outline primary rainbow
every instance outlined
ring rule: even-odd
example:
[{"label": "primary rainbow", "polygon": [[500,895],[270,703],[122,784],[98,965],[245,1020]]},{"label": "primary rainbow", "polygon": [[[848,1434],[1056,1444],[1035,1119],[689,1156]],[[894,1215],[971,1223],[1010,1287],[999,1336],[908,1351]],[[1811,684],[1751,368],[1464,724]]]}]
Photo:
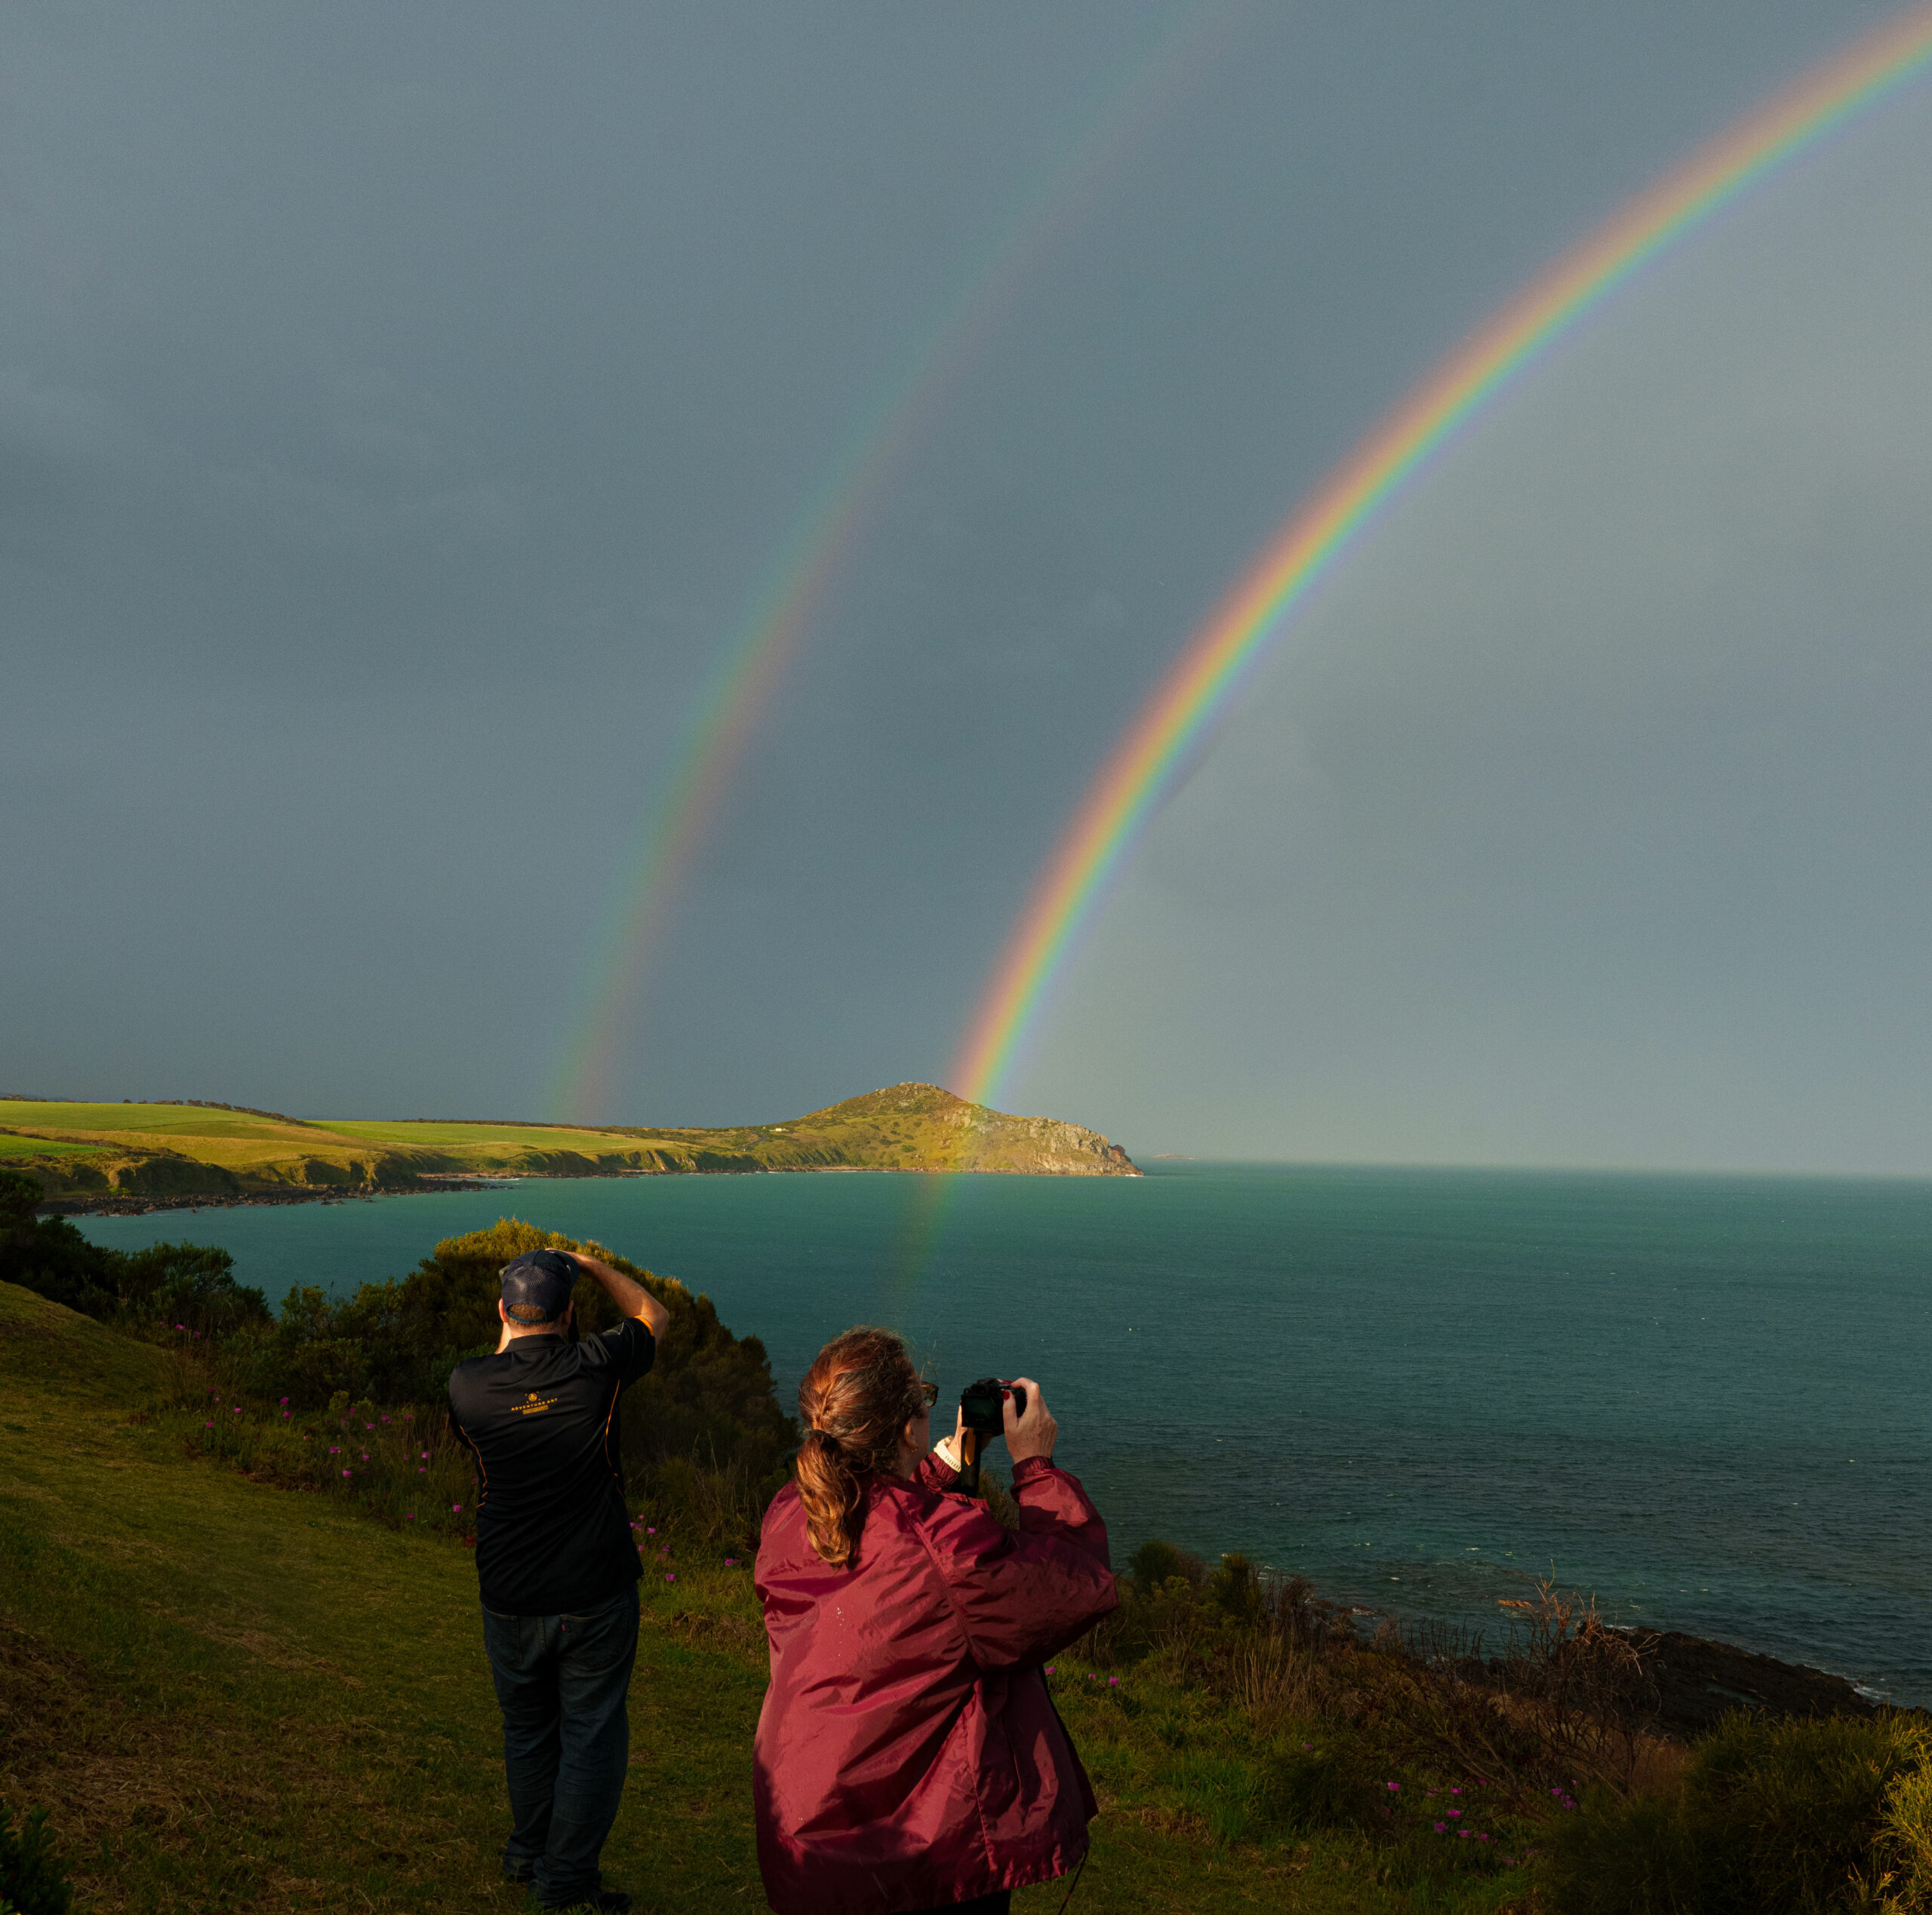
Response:
[{"label": "primary rainbow", "polygon": [[1203,0],[1112,78],[1060,164],[974,262],[955,294],[874,392],[873,403],[855,423],[724,646],[680,745],[651,792],[598,933],[590,939],[568,1035],[546,1098],[546,1115],[559,1119],[608,1119],[623,1023],[641,997],[651,958],[697,853],[717,817],[737,767],[804,633],[886,496],[889,484],[1032,271],[1155,120],[1222,51],[1247,0]]},{"label": "primary rainbow", "polygon": [[979,1103],[994,1101],[1074,942],[1140,833],[1173,788],[1177,774],[1307,594],[1398,491],[1456,431],[1568,329],[1681,237],[1783,163],[1923,71],[1932,58],[1932,5],[1910,8],[1744,116],[1559,258],[1418,384],[1325,478],[1198,632],[1113,751],[1044,867],[1001,954],[969,1027],[951,1080],[962,1096]]}]

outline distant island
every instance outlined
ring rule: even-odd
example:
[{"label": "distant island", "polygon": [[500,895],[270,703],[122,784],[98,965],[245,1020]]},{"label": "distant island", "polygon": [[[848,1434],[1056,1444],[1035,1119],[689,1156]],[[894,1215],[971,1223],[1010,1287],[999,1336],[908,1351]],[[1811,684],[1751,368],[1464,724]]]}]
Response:
[{"label": "distant island", "polygon": [[1039,1176],[1140,1176],[1124,1150],[1097,1133],[1067,1121],[1000,1113],[930,1084],[909,1083],[878,1090],[784,1122],[709,1130],[439,1119],[309,1120],[257,1109],[203,1102],[92,1103],[0,1096],[0,1166],[34,1178],[45,1191],[44,1209],[78,1212],[306,1199],[419,1191],[500,1177],[837,1171],[960,1171]]}]

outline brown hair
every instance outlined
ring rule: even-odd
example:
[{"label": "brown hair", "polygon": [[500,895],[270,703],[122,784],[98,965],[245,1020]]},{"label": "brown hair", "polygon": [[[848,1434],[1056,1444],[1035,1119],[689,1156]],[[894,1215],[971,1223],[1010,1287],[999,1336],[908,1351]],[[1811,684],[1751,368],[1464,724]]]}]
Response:
[{"label": "brown hair", "polygon": [[926,1409],[922,1385],[901,1339],[888,1330],[858,1326],[824,1345],[800,1385],[798,1404],[807,1431],[796,1459],[796,1481],[815,1553],[833,1566],[850,1566],[854,1560],[863,1518],[863,1475],[893,1470],[903,1426]]}]

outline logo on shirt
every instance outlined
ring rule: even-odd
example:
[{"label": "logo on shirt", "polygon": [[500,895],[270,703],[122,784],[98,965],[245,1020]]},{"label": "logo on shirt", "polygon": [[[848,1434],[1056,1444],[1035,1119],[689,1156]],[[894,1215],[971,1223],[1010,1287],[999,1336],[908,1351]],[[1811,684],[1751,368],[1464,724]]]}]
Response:
[{"label": "logo on shirt", "polygon": [[530,1392],[527,1401],[511,1406],[512,1413],[527,1416],[541,1412],[554,1406],[558,1398],[541,1398],[537,1392]]}]

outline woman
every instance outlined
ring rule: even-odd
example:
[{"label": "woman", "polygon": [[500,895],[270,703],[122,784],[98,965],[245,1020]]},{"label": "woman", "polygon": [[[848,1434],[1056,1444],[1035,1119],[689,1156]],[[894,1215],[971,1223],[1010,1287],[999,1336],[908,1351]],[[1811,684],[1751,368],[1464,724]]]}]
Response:
[{"label": "woman", "polygon": [[977,1498],[954,1492],[958,1437],[928,1454],[934,1386],[921,1382],[897,1336],[860,1327],[826,1345],[799,1388],[803,1442],[794,1481],[775,1497],[764,1522],[756,1575],[769,1637],[771,1680],[755,1738],[755,1788],[760,1864],[769,1903],[781,1915],[903,1915],[931,1910],[1006,1911],[1011,1889],[1061,1876],[1083,1858],[1095,1799],[1049,1697],[1040,1666],[1116,1606],[1104,1526],[1077,1480],[1051,1462],[1057,1428],[1035,1383],[1023,1378],[1024,1416],[1005,1397],[1005,1431],[1020,1528],[1006,1530]]}]

